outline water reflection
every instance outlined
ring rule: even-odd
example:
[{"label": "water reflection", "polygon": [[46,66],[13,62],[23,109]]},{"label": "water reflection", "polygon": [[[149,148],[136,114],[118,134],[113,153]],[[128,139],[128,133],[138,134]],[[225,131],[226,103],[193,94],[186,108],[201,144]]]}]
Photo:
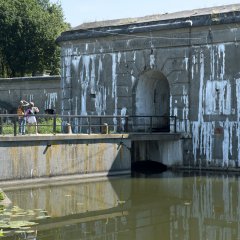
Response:
[{"label": "water reflection", "polygon": [[[140,240],[144,239],[189,240],[219,240],[240,239],[240,199],[239,195],[240,185],[239,177],[235,175],[225,175],[207,174],[203,175],[186,173],[177,174],[166,172],[158,175],[118,178],[102,181],[83,183],[77,183],[69,185],[48,186],[39,188],[23,189],[11,191],[5,191],[16,207],[31,210],[41,209],[46,212],[49,218],[37,218],[29,219],[39,223],[35,226],[37,233],[34,239],[43,240],[108,239],[135,239]],[[1,239],[25,239],[11,235]]]}]

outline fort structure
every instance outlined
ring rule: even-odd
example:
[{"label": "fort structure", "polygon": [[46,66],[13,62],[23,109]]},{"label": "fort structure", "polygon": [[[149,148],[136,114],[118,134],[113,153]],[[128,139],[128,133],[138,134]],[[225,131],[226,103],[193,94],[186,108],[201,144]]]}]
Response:
[{"label": "fort structure", "polygon": [[[138,162],[154,161],[172,168],[177,168],[239,171],[240,161],[240,10],[240,4],[230,5],[138,18],[86,23],[61,34],[57,40],[61,48],[61,77],[42,77],[11,79],[0,79],[0,107],[9,114],[21,98],[35,101],[41,109],[55,108],[63,122],[66,117],[68,126],[73,134],[61,133],[55,134],[16,136],[0,136],[0,177],[0,181],[31,179],[48,181],[54,177],[80,178],[126,174],[130,174],[132,166]],[[100,120],[101,125],[92,126]],[[8,105],[6,99],[10,100]]]},{"label": "fort structure", "polygon": [[61,34],[57,41],[62,50],[62,77],[61,81],[62,97],[62,114],[97,115],[128,115],[177,116],[177,132],[182,133],[183,165],[206,167],[211,166],[223,168],[233,167],[237,169],[240,165],[240,69],[239,65],[240,59],[240,4],[230,5],[136,18],[86,23]]}]

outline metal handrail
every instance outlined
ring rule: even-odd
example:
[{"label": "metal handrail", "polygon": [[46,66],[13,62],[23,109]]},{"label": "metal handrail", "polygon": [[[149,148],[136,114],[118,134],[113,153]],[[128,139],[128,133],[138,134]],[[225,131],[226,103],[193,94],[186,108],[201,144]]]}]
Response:
[{"label": "metal handrail", "polygon": [[[109,130],[111,133],[134,132],[148,132],[148,133],[165,131],[163,132],[172,132],[176,133],[176,128],[177,120],[176,116],[147,115],[83,115],[70,115],[48,114],[35,114],[38,123],[38,127],[48,126],[52,133],[55,134],[59,131],[59,128],[61,128],[61,132],[70,133],[68,132],[81,133],[109,133]],[[12,125],[13,129],[13,134],[16,136],[18,132],[17,130],[18,126],[18,114],[0,114],[0,134],[4,134],[4,126],[8,125]],[[48,120],[51,119],[52,121],[51,125],[43,124],[43,120]],[[66,128],[71,128],[71,132],[69,129]]]}]

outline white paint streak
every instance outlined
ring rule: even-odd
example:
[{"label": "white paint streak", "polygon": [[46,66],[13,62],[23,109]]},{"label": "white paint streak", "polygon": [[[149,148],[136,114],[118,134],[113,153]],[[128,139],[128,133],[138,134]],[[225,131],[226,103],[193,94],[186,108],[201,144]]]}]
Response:
[{"label": "white paint streak", "polygon": [[203,89],[204,73],[204,56],[202,52],[200,55],[200,77],[199,94],[199,100],[198,117],[198,121],[203,122]]},{"label": "white paint streak", "polygon": [[212,159],[212,155],[213,139],[215,124],[214,122],[203,122],[201,126],[200,139],[200,154],[203,155],[203,154],[205,155],[207,160],[211,161]]},{"label": "white paint streak", "polygon": [[71,68],[72,58],[73,52],[72,48],[66,48],[64,54],[65,55],[63,63],[63,76],[65,77],[66,81],[66,83],[70,83],[71,77]]},{"label": "white paint streak", "polygon": [[150,57],[150,67],[153,68],[154,68],[155,62],[155,58],[154,54],[151,54]]},{"label": "white paint streak", "polygon": [[134,75],[133,76],[134,72],[135,71],[131,70],[131,78],[132,86],[134,86],[136,79]]},{"label": "white paint streak", "polygon": [[96,92],[96,85],[95,87],[96,83],[96,78],[95,67],[96,55],[92,55],[91,60],[91,67],[92,65],[91,69],[90,88],[90,92],[91,94],[95,94]]},{"label": "white paint streak", "polygon": [[237,116],[236,133],[238,141],[238,147],[237,145],[238,153],[238,166],[240,166],[240,79],[236,79],[236,92],[237,108]]},{"label": "white paint streak", "polygon": [[183,61],[184,66],[185,64],[185,69],[187,72],[188,68],[188,60],[189,60],[187,56],[186,58],[186,53]]},{"label": "white paint streak", "polygon": [[125,131],[125,127],[126,121],[125,117],[127,113],[127,108],[125,107],[124,106],[121,110],[121,117],[122,115],[121,122],[121,130],[124,131]]},{"label": "white paint streak", "polygon": [[220,44],[219,46],[218,44],[218,57],[220,61],[221,62],[222,62],[221,66],[220,67],[220,79],[223,79],[225,74],[225,46],[224,44]]},{"label": "white paint streak", "polygon": [[216,81],[207,81],[205,91],[205,114],[210,115],[217,115],[215,114],[221,115],[219,114],[230,115],[231,113],[231,86],[229,81],[225,80],[218,81],[214,80]]},{"label": "white paint streak", "polygon": [[135,62],[136,60],[136,51],[134,51],[133,61]]},{"label": "white paint streak", "polygon": [[[113,115],[116,116],[117,116],[117,104],[118,100],[117,95],[117,75],[116,71],[117,57],[115,53],[111,54],[112,56],[112,97],[114,100],[114,111]],[[114,126],[114,132],[118,131],[117,130],[117,118],[115,117],[113,118]]]},{"label": "white paint streak", "polygon": [[[229,80],[224,80],[225,72],[225,46],[222,44],[209,47],[210,51],[210,80],[207,81],[204,87],[204,56],[202,52],[200,55],[200,78],[199,91],[198,120],[192,123],[192,134],[193,152],[195,163],[197,159],[197,149],[199,148],[200,155],[206,155],[206,160],[211,161],[213,157],[214,130],[217,125],[223,128],[222,154],[223,158],[222,166],[229,166],[231,157],[233,153],[232,143],[234,126],[237,126],[238,148],[238,161],[240,164],[240,156],[239,152],[240,148],[240,133],[238,125],[236,122],[227,120],[222,122],[216,121],[211,121],[205,122],[203,115],[228,115],[232,114],[231,103],[231,85]],[[238,108],[237,106],[238,122],[240,118],[240,80],[236,80],[236,94],[238,101]],[[194,57],[191,62],[195,62]],[[192,77],[194,74],[192,71]]]},{"label": "white paint streak", "polygon": [[83,59],[83,63],[81,75],[81,87],[82,91],[81,100],[81,115],[87,115],[86,103],[87,99],[87,89],[89,85],[90,77],[89,70],[90,60],[91,56],[86,56],[86,55],[82,57]]},{"label": "white paint streak", "polygon": [[58,98],[57,93],[58,92],[52,92],[54,93],[46,93],[45,109],[54,109],[56,108],[57,96]]},{"label": "white paint streak", "polygon": [[98,116],[99,115],[105,115],[106,107],[106,100],[107,96],[106,92],[106,88],[102,87],[98,90],[100,91],[97,91],[95,101],[95,108]]}]

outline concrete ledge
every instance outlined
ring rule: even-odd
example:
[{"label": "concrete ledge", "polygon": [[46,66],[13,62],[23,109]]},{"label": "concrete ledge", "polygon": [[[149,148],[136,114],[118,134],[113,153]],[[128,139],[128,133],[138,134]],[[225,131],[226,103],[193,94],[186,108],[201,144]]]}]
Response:
[{"label": "concrete ledge", "polygon": [[175,140],[179,140],[181,138],[181,134],[179,133],[146,133],[131,133],[129,137],[134,141],[156,141],[154,140],[162,141]]},{"label": "concrete ledge", "polygon": [[33,134],[29,134],[31,135],[22,135],[12,136],[7,135],[3,136],[0,136],[0,141],[7,141],[5,142],[12,141],[10,142],[17,141],[15,142],[21,141],[25,141],[23,142],[30,141],[39,141],[58,140],[67,140],[86,139],[118,139],[125,138],[123,139],[129,138],[129,134],[55,134],[57,135],[49,134],[37,134],[39,135]]},{"label": "concrete ledge", "polygon": [[124,133],[122,134],[55,134],[57,135],[49,134],[40,134],[36,135],[36,134],[19,135],[15,136],[11,135],[0,136],[0,141],[7,141],[5,142],[12,141],[10,142],[17,141],[15,142],[22,141],[38,141],[61,140],[72,140],[89,139],[87,140],[94,139],[130,139],[134,141],[139,141],[164,140],[178,140],[182,137],[181,133],[127,133],[129,134]]}]

